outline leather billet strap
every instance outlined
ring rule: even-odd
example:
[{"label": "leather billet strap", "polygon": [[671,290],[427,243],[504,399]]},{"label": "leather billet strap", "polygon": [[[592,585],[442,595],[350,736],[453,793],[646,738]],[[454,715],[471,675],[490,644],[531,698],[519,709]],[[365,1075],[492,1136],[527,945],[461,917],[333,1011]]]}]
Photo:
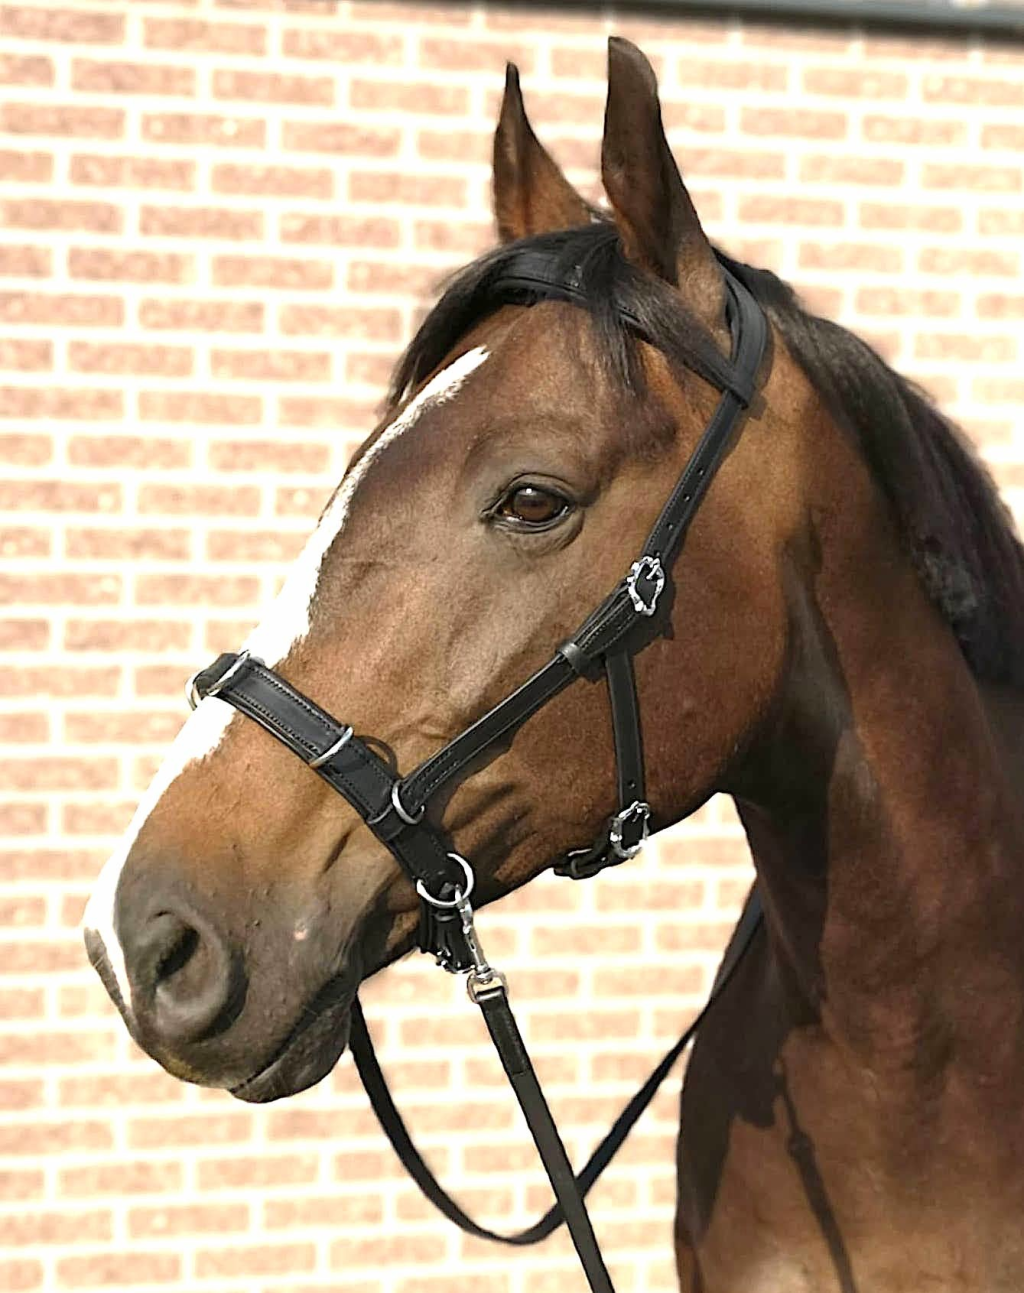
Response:
[{"label": "leather billet strap", "polygon": [[[350,1046],[360,1078],[379,1122],[401,1162],[427,1199],[449,1220],[476,1237],[515,1246],[527,1246],[543,1241],[567,1219],[558,1201],[536,1223],[516,1233],[498,1232],[477,1224],[445,1190],[418,1150],[389,1090],[357,999],[354,1003]],[[701,1010],[656,1066],[646,1081],[629,1101],[571,1184],[571,1191],[583,1201],[700,1028],[744,960],[763,919],[759,890],[753,887],[715,979],[711,994]],[[533,1125],[530,1111],[524,1106],[529,1124]],[[555,1194],[558,1199],[567,1191],[563,1188]]]}]

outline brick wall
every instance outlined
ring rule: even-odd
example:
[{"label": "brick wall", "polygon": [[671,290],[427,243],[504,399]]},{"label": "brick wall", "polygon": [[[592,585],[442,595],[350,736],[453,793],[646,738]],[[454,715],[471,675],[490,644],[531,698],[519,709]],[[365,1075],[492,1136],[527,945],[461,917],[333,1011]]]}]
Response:
[{"label": "brick wall", "polygon": [[[0,450],[0,692],[0,1012],[0,1288],[380,1293],[566,1293],[583,1287],[564,1239],[520,1255],[463,1239],[429,1210],[392,1160],[345,1059],[321,1087],[282,1105],[254,1109],[171,1080],[131,1046],[84,958],[76,928],[90,884],[184,714],[181,680],[213,652],[236,645],[300,544],[353,447],[372,424],[388,367],[442,272],[489,244],[488,153],[506,56],[520,62],[534,123],[583,189],[594,197],[607,31],[634,36],[658,63],[670,134],[708,228],[730,250],[794,279],[812,303],[866,335],[968,426],[1015,506],[1022,500],[1024,54],[1020,50],[632,18],[311,0],[198,3],[59,0],[0,5]],[[704,994],[749,873],[730,806],[716,801],[635,863],[589,887],[542,879],[482,918],[487,944],[513,977],[517,1005],[572,1152],[579,1160]],[[365,1003],[404,1109],[433,1161],[487,1219],[512,1225],[544,1207],[546,1194],[479,1024],[457,987],[420,960],[406,962],[369,987]],[[670,1289],[676,1084],[671,1082],[594,1198],[594,1218],[621,1291]]]}]

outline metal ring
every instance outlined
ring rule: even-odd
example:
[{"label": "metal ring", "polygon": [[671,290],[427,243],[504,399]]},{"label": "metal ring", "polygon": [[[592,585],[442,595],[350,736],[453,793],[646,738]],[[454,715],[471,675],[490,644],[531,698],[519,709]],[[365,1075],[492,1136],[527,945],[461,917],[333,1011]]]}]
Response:
[{"label": "metal ring", "polygon": [[185,685],[184,693],[191,710],[195,710],[202,698],[198,693],[196,687],[196,681],[199,675],[202,670],[198,670],[189,677]]},{"label": "metal ring", "polygon": [[234,663],[206,691],[206,697],[216,696],[226,685],[231,678],[239,672],[250,659],[250,654],[248,650],[243,650]]},{"label": "metal ring", "polygon": [[353,735],[353,729],[351,725],[346,725],[341,737],[325,751],[315,758],[308,761],[308,766],[312,769],[318,769],[326,763],[347,744]]},{"label": "metal ring", "polygon": [[422,879],[417,879],[415,889],[420,898],[435,907],[443,909],[454,909],[459,907],[467,901],[473,891],[475,880],[475,875],[469,863],[459,854],[452,852],[448,852],[447,856],[459,864],[463,871],[466,882],[466,887],[454,900],[441,900],[431,895],[424,885]]},{"label": "metal ring", "polygon": [[393,784],[391,791],[391,800],[395,811],[401,820],[409,825],[416,825],[422,818],[425,811],[426,805],[421,805],[419,809],[414,815],[410,815],[403,806],[399,795],[399,781]]}]

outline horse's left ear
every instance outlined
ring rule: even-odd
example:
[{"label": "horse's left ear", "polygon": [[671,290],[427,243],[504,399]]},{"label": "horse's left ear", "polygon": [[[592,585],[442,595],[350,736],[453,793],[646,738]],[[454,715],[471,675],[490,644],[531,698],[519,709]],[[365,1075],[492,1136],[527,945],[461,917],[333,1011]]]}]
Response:
[{"label": "horse's left ear", "polygon": [[602,149],[602,177],[628,259],[681,289],[691,308],[714,327],[723,325],[724,286],[717,260],[704,233],[665,136],[655,74],[647,58],[635,45],[619,37],[608,39],[608,92]]},{"label": "horse's left ear", "polygon": [[573,228],[590,223],[591,209],[568,181],[557,164],[536,137],[526,115],[520,90],[518,69],[510,62],[507,67],[505,92],[494,140],[493,161],[494,210],[500,238],[505,242],[535,234]]}]

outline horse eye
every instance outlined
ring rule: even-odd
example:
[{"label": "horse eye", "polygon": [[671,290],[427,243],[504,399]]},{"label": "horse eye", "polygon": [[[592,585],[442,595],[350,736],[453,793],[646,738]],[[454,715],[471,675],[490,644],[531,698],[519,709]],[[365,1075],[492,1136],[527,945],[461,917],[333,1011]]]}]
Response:
[{"label": "horse eye", "polygon": [[570,503],[562,496],[534,485],[521,485],[505,496],[497,510],[497,515],[526,527],[540,527],[551,523],[568,513]]}]

